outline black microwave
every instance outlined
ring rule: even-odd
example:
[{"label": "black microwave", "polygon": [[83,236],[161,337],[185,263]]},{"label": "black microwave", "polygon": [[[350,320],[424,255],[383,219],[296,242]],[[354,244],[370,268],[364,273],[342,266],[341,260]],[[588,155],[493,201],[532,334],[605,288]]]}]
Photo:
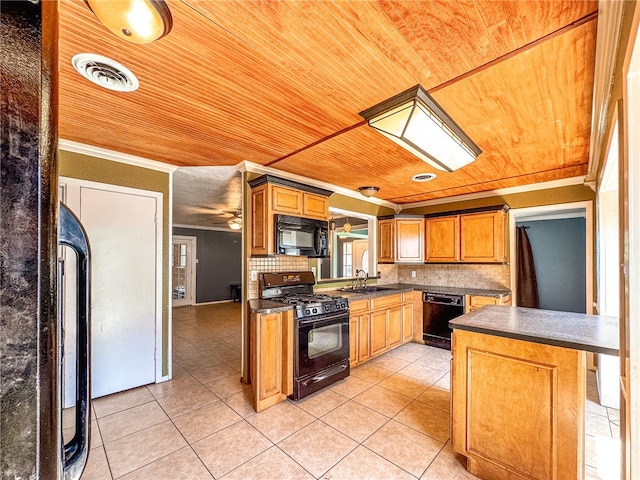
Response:
[{"label": "black microwave", "polygon": [[279,214],[275,216],[276,254],[307,256],[315,258],[329,258],[329,237],[328,222],[324,221]]}]

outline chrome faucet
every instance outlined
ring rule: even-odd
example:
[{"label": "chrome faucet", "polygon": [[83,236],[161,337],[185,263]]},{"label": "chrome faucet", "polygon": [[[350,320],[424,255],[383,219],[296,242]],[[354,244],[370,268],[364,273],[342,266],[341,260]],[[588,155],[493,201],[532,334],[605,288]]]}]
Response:
[{"label": "chrome faucet", "polygon": [[[366,283],[368,279],[368,273],[363,270],[356,269],[356,282],[359,287],[366,288]],[[360,275],[361,273],[365,275],[361,279]]]}]

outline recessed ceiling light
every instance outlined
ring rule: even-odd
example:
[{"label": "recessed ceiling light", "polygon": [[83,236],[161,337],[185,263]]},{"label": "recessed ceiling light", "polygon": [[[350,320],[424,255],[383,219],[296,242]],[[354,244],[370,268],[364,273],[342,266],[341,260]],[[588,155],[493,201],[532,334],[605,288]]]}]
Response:
[{"label": "recessed ceiling light", "polygon": [[436,178],[436,174],[432,173],[422,173],[420,174],[412,175],[411,180],[415,182],[427,182],[432,180]]},{"label": "recessed ceiling light", "polygon": [[120,92],[129,92],[137,90],[139,86],[139,82],[135,75],[128,69],[114,60],[100,55],[89,53],[76,54],[72,59],[72,63],[75,69],[83,76],[92,82],[107,89]]}]

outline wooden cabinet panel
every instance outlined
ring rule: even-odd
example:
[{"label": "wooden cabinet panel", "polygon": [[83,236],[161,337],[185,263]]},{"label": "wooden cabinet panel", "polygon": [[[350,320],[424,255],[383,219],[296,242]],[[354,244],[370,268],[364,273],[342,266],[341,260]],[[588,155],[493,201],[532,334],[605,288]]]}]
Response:
[{"label": "wooden cabinet panel", "polygon": [[456,215],[452,216],[427,218],[425,227],[426,245],[425,262],[456,262],[460,260],[460,239],[459,216]]},{"label": "wooden cabinet panel", "polygon": [[251,376],[255,410],[260,411],[286,399],[287,395],[291,394],[293,389],[293,373],[292,369],[293,349],[293,315],[291,311],[279,313],[252,315],[251,328]]},{"label": "wooden cabinet panel", "polygon": [[378,225],[378,259],[379,263],[393,263],[395,259],[395,236],[394,219],[387,219],[385,220],[379,220]]},{"label": "wooden cabinet panel", "polygon": [[371,309],[374,310],[382,308],[388,308],[392,306],[395,306],[402,303],[402,294],[391,294],[388,295],[377,297],[371,299]]},{"label": "wooden cabinet panel", "polygon": [[505,235],[504,224],[505,214],[504,211],[488,212],[460,215],[460,259],[464,262],[501,262],[505,261]]},{"label": "wooden cabinet panel", "polygon": [[370,335],[371,319],[370,314],[363,314],[358,316],[358,347],[357,354],[359,363],[366,361],[370,358]]},{"label": "wooden cabinet panel", "polygon": [[350,367],[357,365],[358,361],[358,339],[359,335],[358,324],[358,316],[354,315],[351,315],[350,318],[349,337],[350,349]]},{"label": "wooden cabinet panel", "polygon": [[414,312],[414,307],[413,303],[406,303],[402,307],[403,330],[402,328],[403,335],[403,343],[409,342],[413,340]]},{"label": "wooden cabinet panel", "polygon": [[272,209],[274,213],[278,213],[294,215],[302,215],[302,192],[284,187],[273,185],[271,193],[272,199],[271,209]]},{"label": "wooden cabinet panel", "polygon": [[401,344],[403,340],[403,308],[401,304],[387,310],[387,320],[388,321],[387,328],[387,348],[391,348]]},{"label": "wooden cabinet panel", "polygon": [[252,255],[263,255],[268,253],[274,247],[270,245],[273,241],[270,234],[270,226],[272,222],[269,218],[268,212],[267,193],[267,185],[263,185],[252,190],[251,199],[251,216],[252,220],[251,237],[251,251]]},{"label": "wooden cabinet panel", "polygon": [[370,350],[371,356],[374,356],[384,352],[387,348],[387,309],[371,313]]},{"label": "wooden cabinet panel", "polygon": [[584,441],[586,357],[585,352],[465,331],[454,330],[452,383],[453,407],[453,449],[468,457],[468,468],[471,473],[481,478],[510,479],[581,479],[584,474]]},{"label": "wooden cabinet panel", "polygon": [[306,192],[303,192],[303,204],[302,215],[305,217],[323,220],[328,220],[328,209],[329,199],[326,197]]},{"label": "wooden cabinet panel", "polygon": [[424,260],[424,242],[425,234],[424,219],[395,219],[396,237],[396,253],[395,262],[407,262],[422,263]]},{"label": "wooden cabinet panel", "polygon": [[507,295],[499,298],[497,297],[492,297],[472,295],[467,295],[465,303],[465,313],[467,313],[476,310],[485,305],[504,305],[508,306],[511,305],[511,296]]}]

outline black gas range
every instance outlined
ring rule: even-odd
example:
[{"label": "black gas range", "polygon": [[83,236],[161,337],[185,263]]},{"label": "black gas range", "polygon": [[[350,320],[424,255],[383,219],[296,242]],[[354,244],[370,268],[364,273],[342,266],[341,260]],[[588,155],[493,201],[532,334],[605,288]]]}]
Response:
[{"label": "black gas range", "polygon": [[260,277],[260,294],[261,298],[292,305],[294,309],[294,391],[292,398],[297,400],[317,391],[349,375],[350,371],[349,358],[349,304],[345,297],[313,293],[315,278],[312,271],[292,272],[262,273]]}]

